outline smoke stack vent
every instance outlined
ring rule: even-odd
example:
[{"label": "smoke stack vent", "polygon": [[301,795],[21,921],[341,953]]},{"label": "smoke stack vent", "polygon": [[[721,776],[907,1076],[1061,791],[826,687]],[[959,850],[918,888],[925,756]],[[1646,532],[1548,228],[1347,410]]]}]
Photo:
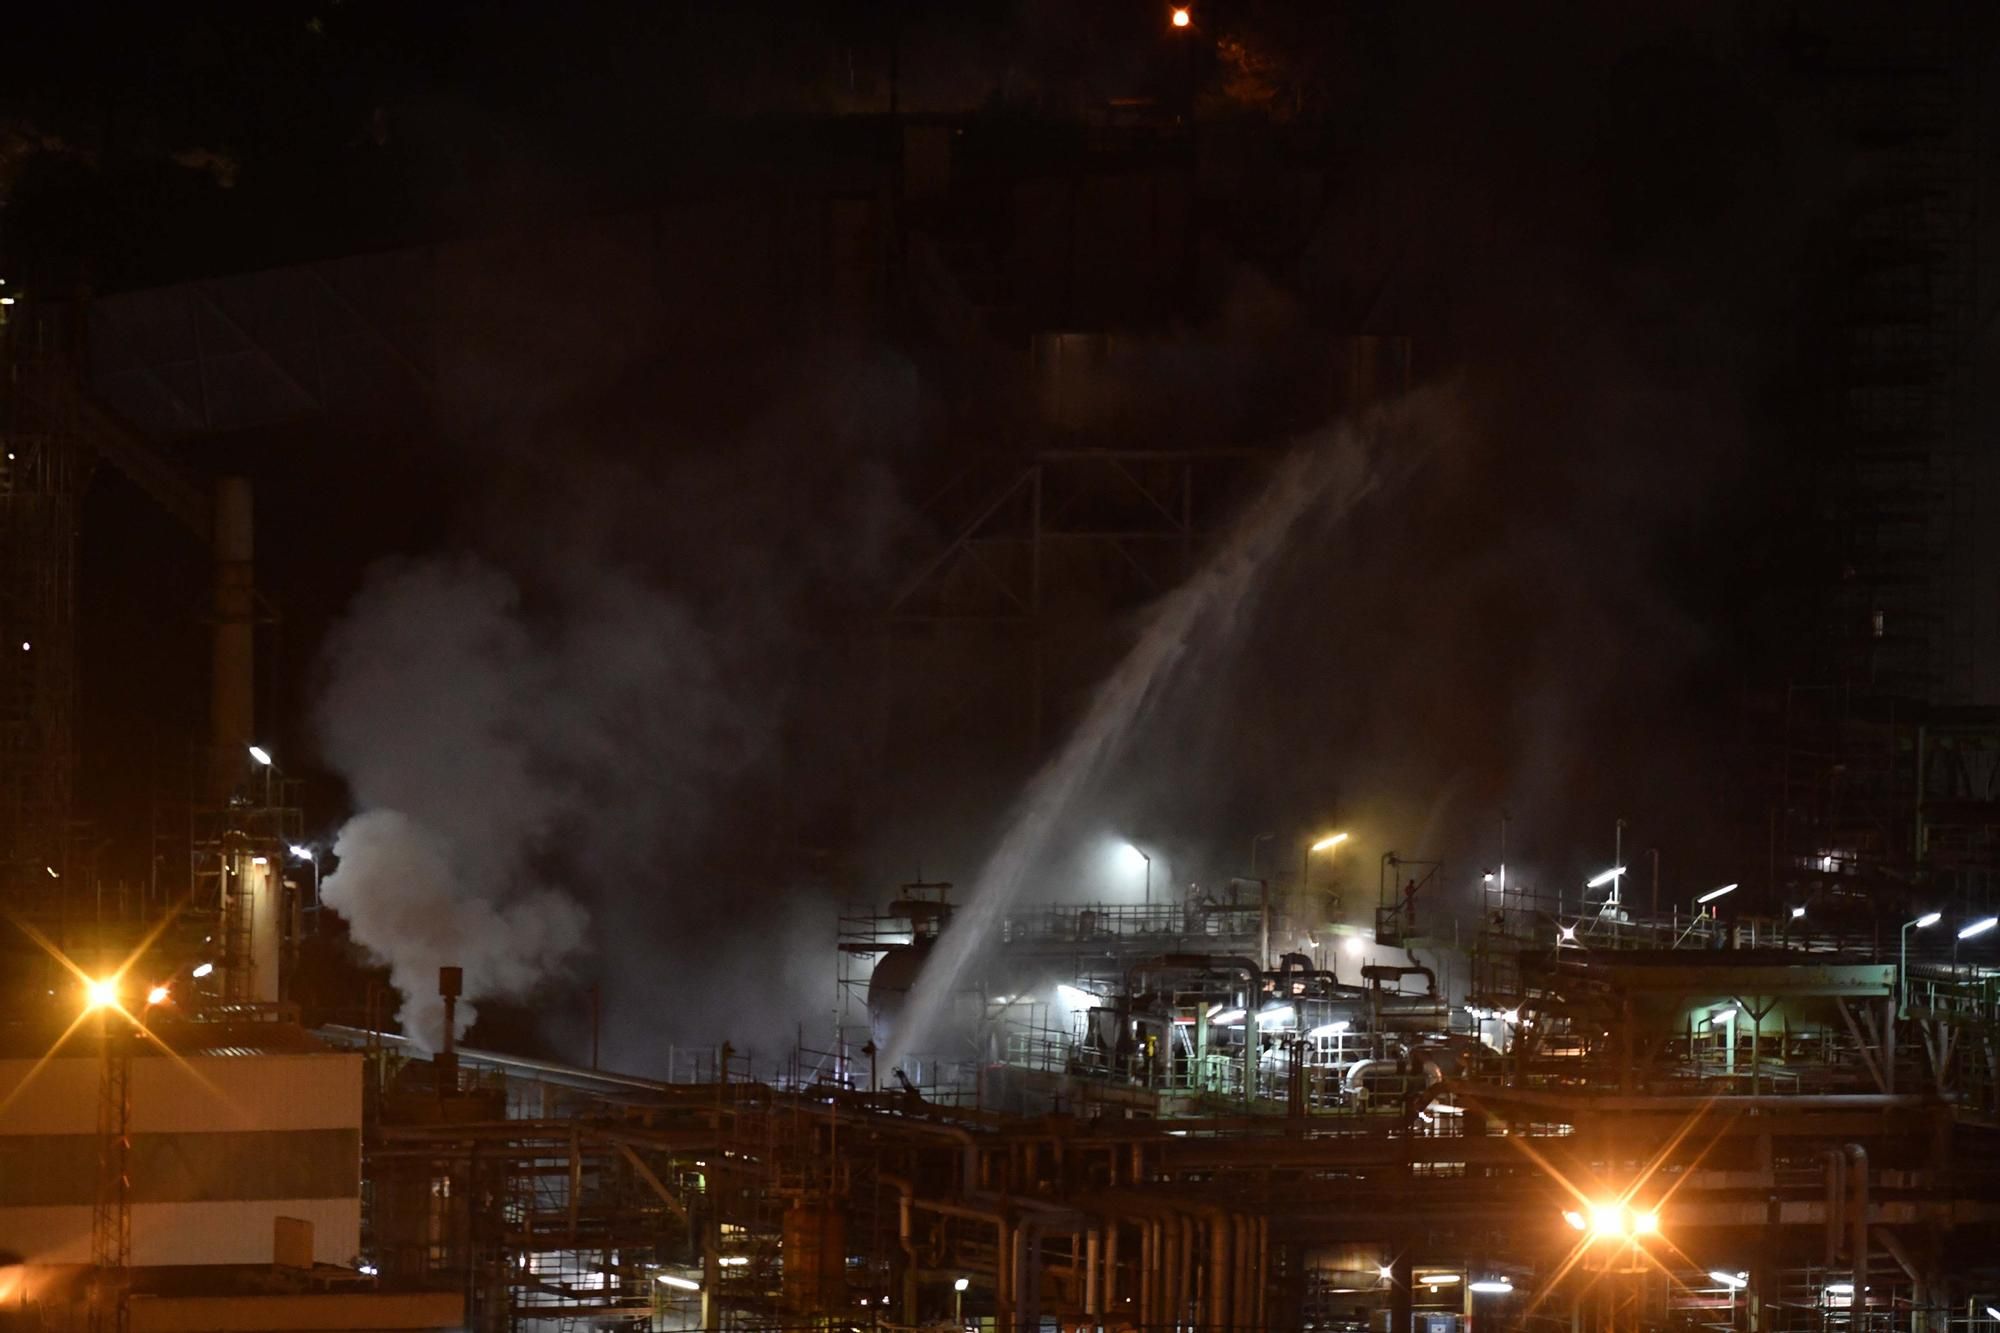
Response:
[{"label": "smoke stack vent", "polygon": [[443,998],[444,1013],[442,1048],[434,1060],[438,1076],[438,1091],[441,1096],[457,1092],[457,1063],[455,1045],[455,1013],[456,999],[462,994],[463,974],[462,968],[457,966],[442,966],[439,970],[439,995]]}]

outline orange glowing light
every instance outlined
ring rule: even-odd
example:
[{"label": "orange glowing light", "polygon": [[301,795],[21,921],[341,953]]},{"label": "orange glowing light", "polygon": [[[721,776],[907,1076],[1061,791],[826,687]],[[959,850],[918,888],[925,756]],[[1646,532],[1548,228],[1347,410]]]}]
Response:
[{"label": "orange glowing light", "polygon": [[1176,28],[1185,29],[1191,25],[1191,11],[1184,7],[1175,7],[1171,13],[1171,24]]},{"label": "orange glowing light", "polygon": [[84,978],[84,1006],[87,1011],[108,1007],[115,1007],[117,1003],[117,978]]},{"label": "orange glowing light", "polygon": [[146,997],[146,1003],[150,1006],[155,1006],[165,1003],[169,997],[169,989],[164,985],[155,985],[148,990]]}]

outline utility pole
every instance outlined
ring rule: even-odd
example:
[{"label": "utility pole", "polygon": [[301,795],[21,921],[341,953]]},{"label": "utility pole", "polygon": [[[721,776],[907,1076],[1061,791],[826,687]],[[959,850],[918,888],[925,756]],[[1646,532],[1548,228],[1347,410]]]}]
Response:
[{"label": "utility pole", "polygon": [[123,1285],[130,1258],[131,1236],[129,1154],[130,1084],[130,1050],[116,1003],[99,1005],[100,1084],[98,1110],[98,1178],[92,1218],[92,1261],[94,1266],[91,1314],[92,1333],[121,1333],[127,1324]]}]

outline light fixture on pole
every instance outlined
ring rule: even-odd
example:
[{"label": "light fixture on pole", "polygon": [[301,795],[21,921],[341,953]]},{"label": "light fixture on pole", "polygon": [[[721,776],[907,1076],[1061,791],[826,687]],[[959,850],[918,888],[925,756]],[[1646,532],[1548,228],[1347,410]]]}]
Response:
[{"label": "light fixture on pole", "polygon": [[311,903],[312,909],[316,913],[319,907],[320,889],[320,867],[315,849],[304,845],[292,844],[288,849],[291,856],[296,859],[309,862],[312,868],[312,880],[313,890]]},{"label": "light fixture on pole", "polygon": [[1733,882],[1713,889],[1695,899],[1697,921],[1705,914],[1712,919],[1716,916],[1716,910],[1711,904],[1735,890],[1739,885]]},{"label": "light fixture on pole", "polygon": [[1310,856],[1314,853],[1331,850],[1347,840],[1350,835],[1346,832],[1336,832],[1322,837],[1308,845],[1302,855],[1300,888],[1302,896],[1309,887]]},{"label": "light fixture on pole", "polygon": [[1275,838],[1276,834],[1271,832],[1255,834],[1251,842],[1250,865],[1250,877],[1254,879],[1258,878],[1258,850],[1260,845]]},{"label": "light fixture on pole", "polygon": [[1142,861],[1144,877],[1143,900],[1146,904],[1150,905],[1150,877],[1151,857],[1135,845],[1127,842],[1128,852]]},{"label": "light fixture on pole", "polygon": [[1960,929],[1957,933],[1958,940],[1967,940],[1984,934],[1993,929],[2000,921],[2000,917],[1990,916],[1974,922]]},{"label": "light fixture on pole", "polygon": [[1909,932],[1913,929],[1924,929],[1936,924],[1941,920],[1941,912],[1932,911],[1902,924],[1899,934],[1898,1008],[1898,1018],[1907,1018],[1907,944]]},{"label": "light fixture on pole", "polygon": [[247,746],[249,757],[265,771],[265,806],[269,807],[272,802],[272,777],[274,769],[274,761],[269,751],[255,744]]}]

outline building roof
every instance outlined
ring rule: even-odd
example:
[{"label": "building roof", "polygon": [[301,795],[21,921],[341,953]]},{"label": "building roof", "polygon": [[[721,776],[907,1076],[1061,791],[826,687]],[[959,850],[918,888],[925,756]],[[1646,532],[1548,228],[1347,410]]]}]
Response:
[{"label": "building roof", "polygon": [[[171,1053],[186,1058],[227,1058],[340,1053],[291,1021],[247,1021],[237,1018],[229,1020],[153,1020],[144,1029],[151,1037],[139,1036],[137,1025],[120,1024],[118,1029],[135,1036],[130,1053],[136,1057]],[[66,1033],[50,1022],[26,1021],[0,1024],[0,1059],[38,1059],[53,1048],[56,1058],[94,1058],[98,1053],[99,1028],[95,1022],[80,1023]]]}]

